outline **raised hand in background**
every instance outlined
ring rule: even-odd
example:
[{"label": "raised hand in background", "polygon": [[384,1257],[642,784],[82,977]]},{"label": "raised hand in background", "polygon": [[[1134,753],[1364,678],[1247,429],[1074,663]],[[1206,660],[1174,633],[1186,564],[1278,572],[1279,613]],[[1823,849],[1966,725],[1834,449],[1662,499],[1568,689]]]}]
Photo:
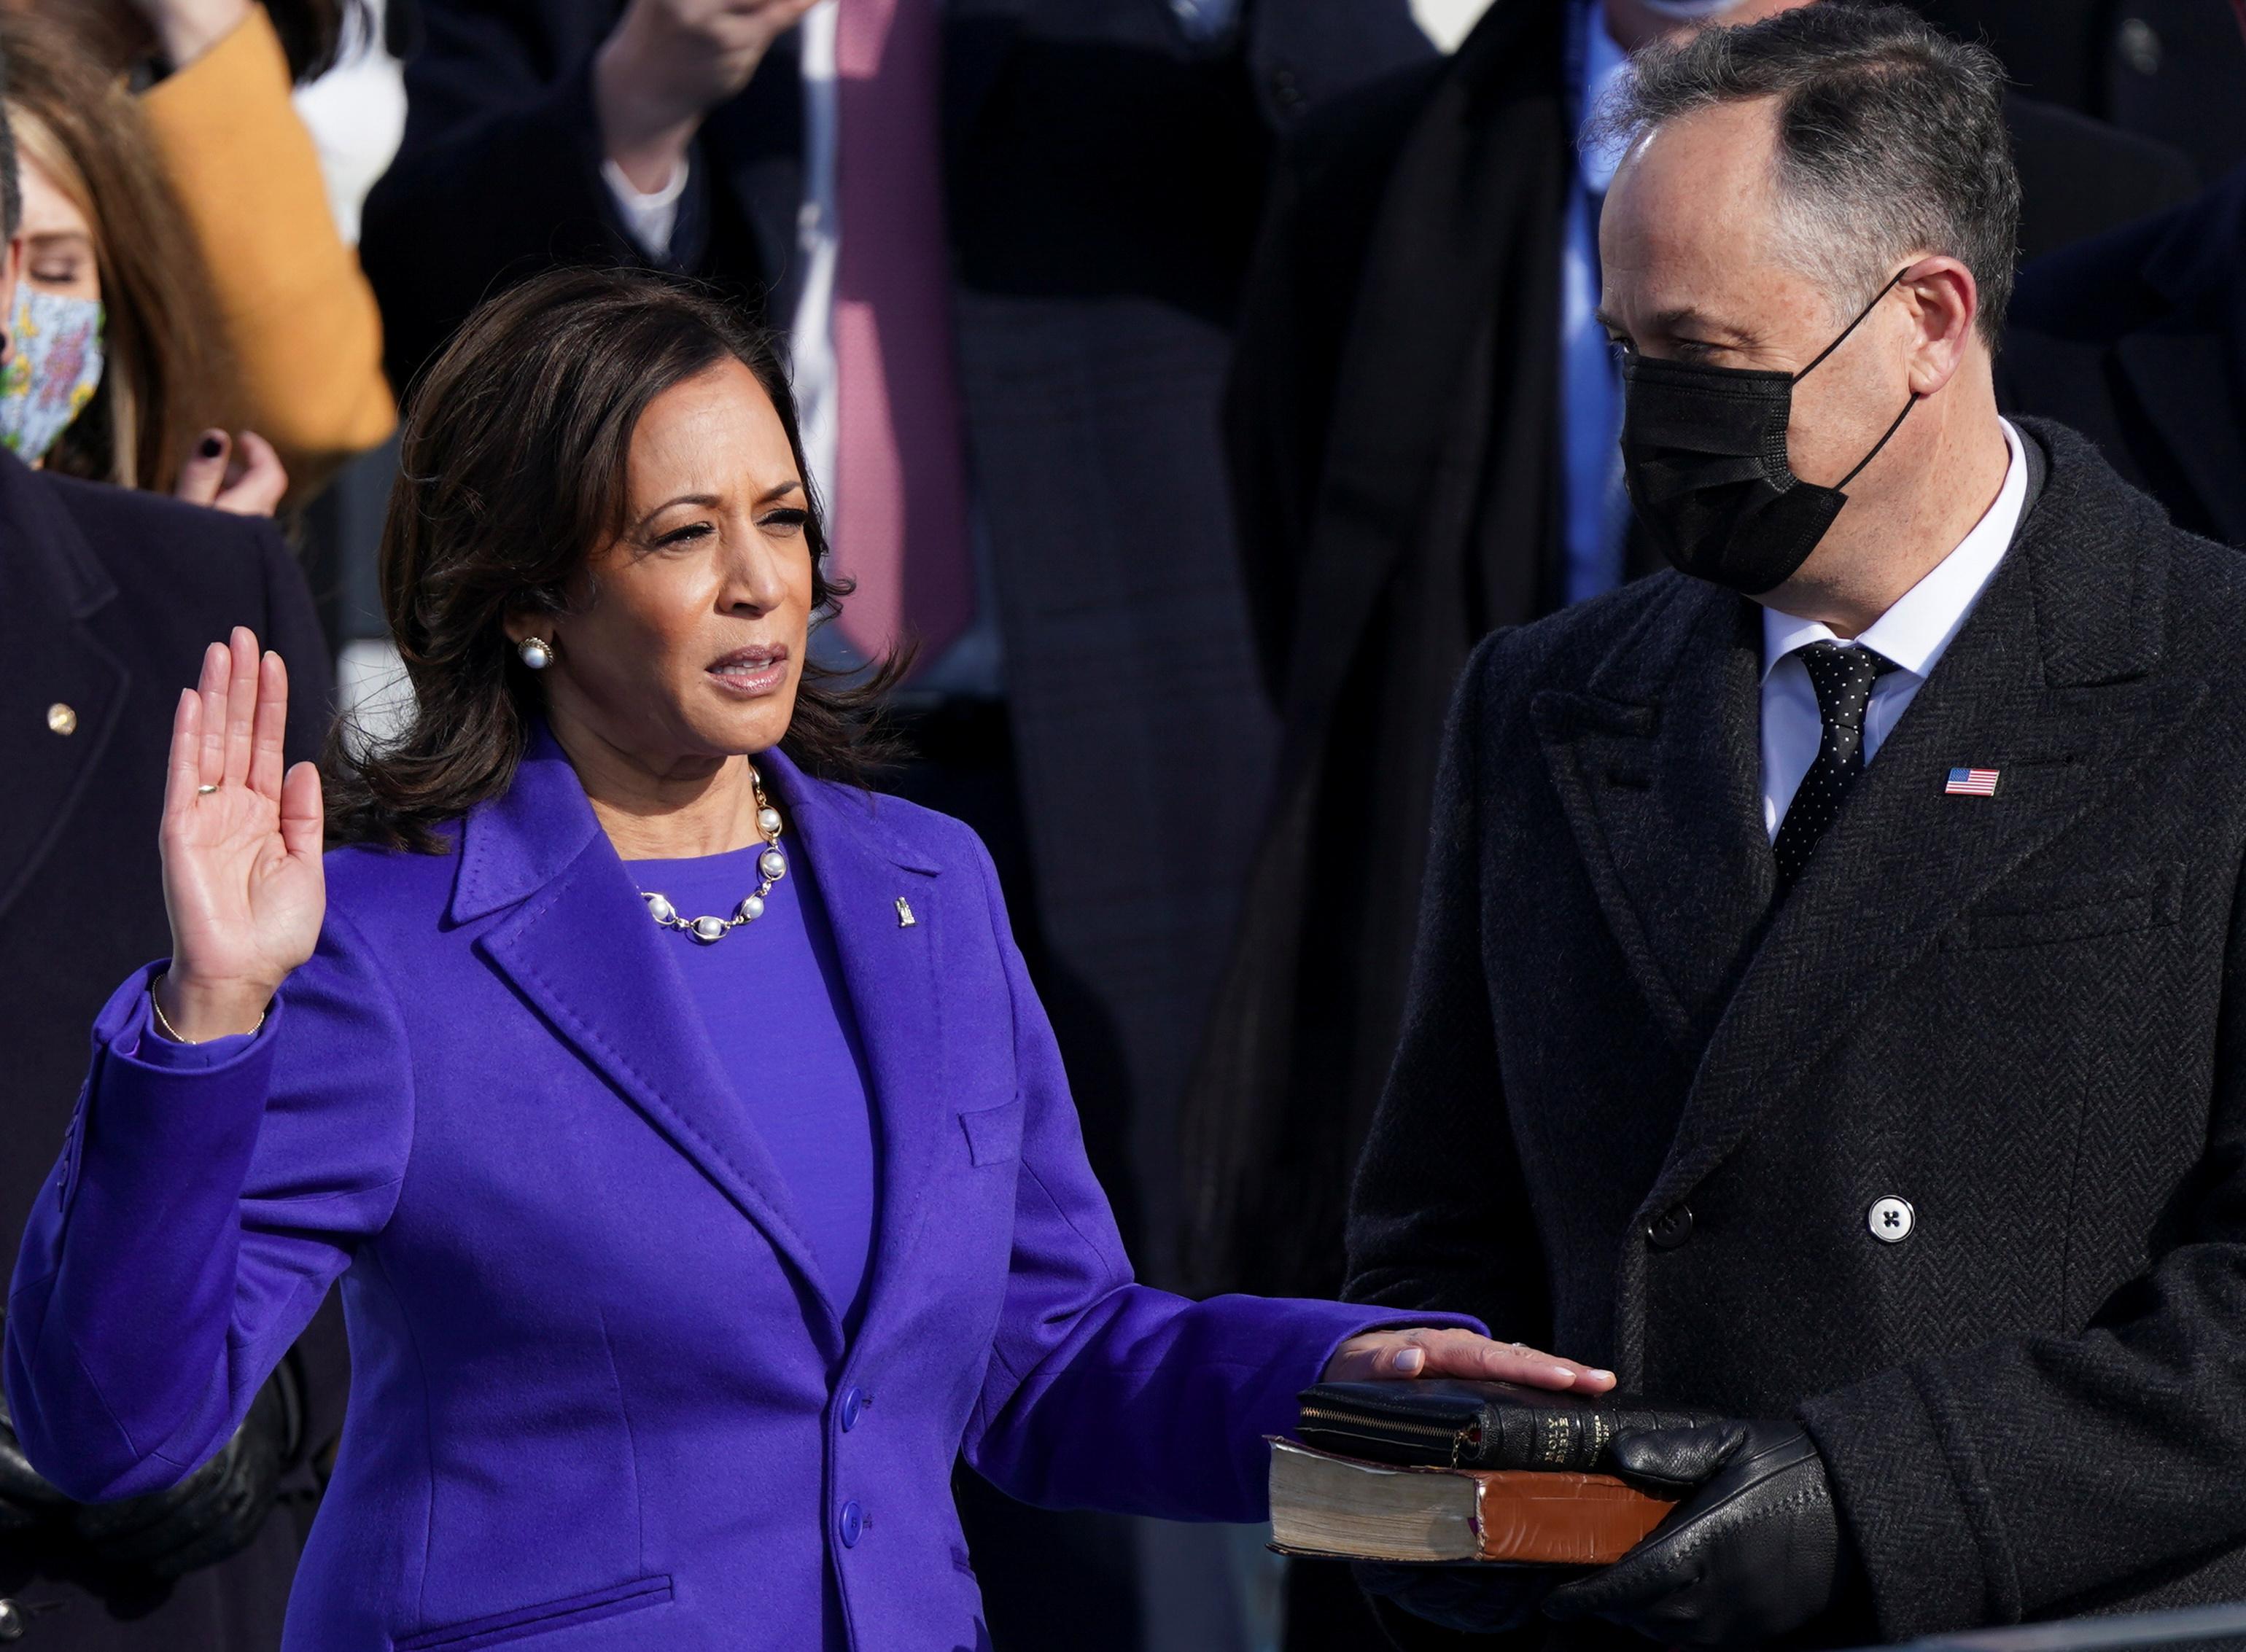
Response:
[{"label": "raised hand in background", "polygon": [[207,652],[199,688],[183,691],[175,716],[160,842],[173,947],[169,968],[153,989],[164,1020],[181,1038],[193,1042],[255,1030],[282,981],[316,948],[324,909],[322,795],[316,769],[308,762],[283,771],[288,673],[278,654],[260,654],[255,635],[238,627],[227,644],[214,643]]},{"label": "raised hand in background", "polygon": [[289,475],[274,447],[256,432],[244,431],[237,440],[216,428],[202,432],[194,450],[182,464],[174,492],[180,499],[237,514],[270,517],[289,489]]},{"label": "raised hand in background", "polygon": [[633,0],[598,53],[594,70],[594,92],[606,155],[643,194],[660,193],[671,180],[704,116],[746,86],[774,40],[808,11],[816,0]]}]

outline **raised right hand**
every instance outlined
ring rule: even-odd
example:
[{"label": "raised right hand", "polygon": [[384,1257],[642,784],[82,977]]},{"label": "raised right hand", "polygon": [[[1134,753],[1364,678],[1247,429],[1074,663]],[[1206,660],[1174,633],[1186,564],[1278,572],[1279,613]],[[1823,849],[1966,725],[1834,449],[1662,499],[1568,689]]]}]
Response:
[{"label": "raised right hand", "polygon": [[633,0],[596,56],[593,89],[606,154],[643,193],[657,194],[667,187],[704,115],[746,85],[774,40],[800,18],[817,0]]},{"label": "raised right hand", "polygon": [[228,644],[213,643],[207,653],[199,689],[184,690],[175,717],[160,843],[166,901],[173,935],[172,962],[155,991],[165,1017],[181,1037],[194,1042],[254,1030],[282,981],[316,948],[324,909],[322,798],[316,769],[307,762],[283,772],[288,677],[278,654],[260,655],[254,633],[237,627]]}]

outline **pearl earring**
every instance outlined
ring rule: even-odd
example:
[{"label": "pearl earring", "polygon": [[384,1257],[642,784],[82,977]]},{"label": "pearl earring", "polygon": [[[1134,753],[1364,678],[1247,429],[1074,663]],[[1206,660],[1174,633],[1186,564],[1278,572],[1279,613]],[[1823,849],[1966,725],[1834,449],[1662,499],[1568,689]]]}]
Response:
[{"label": "pearl earring", "polygon": [[533,636],[525,639],[520,643],[518,652],[523,664],[532,671],[542,671],[552,663],[554,656],[552,646],[542,638]]}]

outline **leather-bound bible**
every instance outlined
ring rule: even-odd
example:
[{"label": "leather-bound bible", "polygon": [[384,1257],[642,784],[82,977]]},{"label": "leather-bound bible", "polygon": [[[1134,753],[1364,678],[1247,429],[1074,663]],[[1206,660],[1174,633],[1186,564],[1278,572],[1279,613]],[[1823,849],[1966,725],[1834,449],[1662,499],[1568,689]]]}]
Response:
[{"label": "leather-bound bible", "polygon": [[1615,1396],[1590,1397],[1493,1383],[1430,1380],[1318,1385],[1301,1395],[1300,1442],[1274,1439],[1270,1492],[1275,1548],[1291,1553],[1409,1563],[1501,1562],[1588,1567],[1608,1564],[1627,1553],[1660,1522],[1673,1505],[1603,1472],[1609,1448],[1621,1433],[1706,1422],[1712,1415]]}]

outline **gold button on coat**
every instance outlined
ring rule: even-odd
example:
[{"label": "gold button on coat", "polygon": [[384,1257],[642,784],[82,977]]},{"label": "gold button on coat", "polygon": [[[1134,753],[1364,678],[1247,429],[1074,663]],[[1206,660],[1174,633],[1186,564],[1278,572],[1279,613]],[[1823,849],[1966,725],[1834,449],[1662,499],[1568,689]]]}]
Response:
[{"label": "gold button on coat", "polygon": [[72,707],[58,701],[49,707],[46,713],[46,722],[51,731],[62,736],[68,736],[75,732],[78,724],[78,715]]}]

